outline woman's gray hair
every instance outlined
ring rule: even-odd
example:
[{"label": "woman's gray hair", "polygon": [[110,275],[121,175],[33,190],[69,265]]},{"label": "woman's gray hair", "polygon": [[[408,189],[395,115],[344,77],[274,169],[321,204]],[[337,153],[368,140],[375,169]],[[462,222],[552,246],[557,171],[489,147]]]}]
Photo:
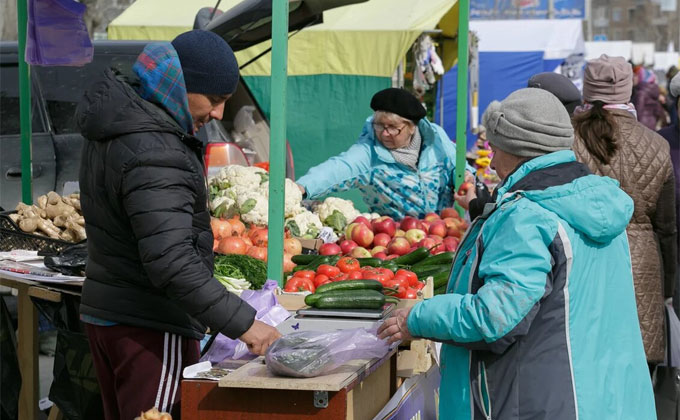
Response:
[{"label": "woman's gray hair", "polygon": [[386,111],[375,111],[373,115],[373,119],[374,121],[380,117],[382,117],[386,118],[390,120],[396,120],[404,123],[408,123],[411,127],[416,125],[413,121],[403,117],[395,113],[390,112]]}]

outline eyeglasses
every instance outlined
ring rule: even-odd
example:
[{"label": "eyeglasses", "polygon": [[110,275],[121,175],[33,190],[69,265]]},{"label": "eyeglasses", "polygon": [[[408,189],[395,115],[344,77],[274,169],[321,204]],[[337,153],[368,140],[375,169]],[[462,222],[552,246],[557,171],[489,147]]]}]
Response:
[{"label": "eyeglasses", "polygon": [[404,125],[400,128],[392,126],[387,126],[382,124],[376,123],[372,123],[372,125],[376,133],[381,133],[386,130],[388,134],[392,136],[396,136],[400,134],[402,130],[407,126],[405,125]]}]

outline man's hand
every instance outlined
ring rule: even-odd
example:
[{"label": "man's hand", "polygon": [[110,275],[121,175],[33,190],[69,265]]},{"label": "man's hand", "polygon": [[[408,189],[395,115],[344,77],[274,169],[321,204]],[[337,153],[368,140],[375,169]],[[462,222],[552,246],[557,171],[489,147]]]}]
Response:
[{"label": "man's hand", "polygon": [[394,312],[393,316],[385,320],[378,330],[378,337],[382,339],[387,338],[389,343],[412,340],[414,338],[408,330],[407,319],[410,312],[411,308],[405,308],[403,309],[399,309]]},{"label": "man's hand", "polygon": [[277,329],[257,320],[255,320],[251,327],[239,338],[242,341],[246,344],[250,352],[259,355],[264,355],[268,347],[277,339],[282,336]]},{"label": "man's hand", "polygon": [[469,182],[473,184],[473,187],[469,188],[466,192],[466,194],[461,196],[454,192],[454,199],[460,206],[466,210],[470,209],[469,208],[469,204],[472,200],[477,198],[475,182],[475,177],[467,171],[465,177],[465,182]]}]

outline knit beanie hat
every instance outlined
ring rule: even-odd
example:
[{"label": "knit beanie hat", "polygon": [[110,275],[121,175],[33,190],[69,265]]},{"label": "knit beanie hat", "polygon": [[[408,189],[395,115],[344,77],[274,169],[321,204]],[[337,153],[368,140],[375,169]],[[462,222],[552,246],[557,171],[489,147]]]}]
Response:
[{"label": "knit beanie hat", "polygon": [[555,95],[565,107],[570,115],[571,115],[577,106],[581,105],[582,100],[580,91],[572,82],[569,78],[561,74],[552,72],[537,73],[529,79],[528,87],[543,89]]},{"label": "knit beanie hat", "polygon": [[671,79],[670,86],[669,85],[671,95],[675,97],[680,97],[680,73],[678,73]]},{"label": "knit beanie hat", "polygon": [[587,102],[601,101],[608,104],[621,104],[628,103],[632,97],[633,77],[633,73],[631,65],[622,57],[610,57],[604,54],[600,58],[589,61],[586,65],[584,78],[583,99]]},{"label": "knit beanie hat", "polygon": [[410,120],[417,124],[420,120],[426,116],[426,110],[419,100],[409,92],[403,89],[395,88],[390,88],[379,91],[375,94],[371,100],[370,107],[375,111],[384,111],[393,113]]},{"label": "knit beanie hat", "polygon": [[235,93],[240,75],[237,61],[233,51],[226,41],[213,32],[202,30],[193,30],[179,35],[171,42],[177,52],[181,65],[187,92],[214,95],[223,95]]},{"label": "knit beanie hat", "polygon": [[487,138],[491,145],[516,156],[525,157],[535,157],[561,150],[570,150],[573,143],[574,133],[569,115],[558,98],[546,90],[534,88],[524,88],[514,92],[501,102],[494,101],[489,105],[482,118],[483,124],[487,129]]}]

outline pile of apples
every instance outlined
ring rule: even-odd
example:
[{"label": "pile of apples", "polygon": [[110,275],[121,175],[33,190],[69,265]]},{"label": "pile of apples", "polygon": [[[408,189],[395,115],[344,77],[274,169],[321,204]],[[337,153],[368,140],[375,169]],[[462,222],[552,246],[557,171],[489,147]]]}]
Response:
[{"label": "pile of apples", "polygon": [[452,208],[444,208],[440,215],[435,213],[429,213],[421,220],[408,216],[399,222],[386,215],[370,221],[362,216],[357,217],[352,223],[347,226],[344,237],[341,237],[337,244],[328,243],[321,246],[319,253],[323,255],[334,255],[339,254],[348,255],[358,258],[372,257],[382,259],[391,259],[408,253],[420,247],[425,247],[433,254],[450,251],[455,251],[467,227],[467,223],[461,218],[456,210]]}]

